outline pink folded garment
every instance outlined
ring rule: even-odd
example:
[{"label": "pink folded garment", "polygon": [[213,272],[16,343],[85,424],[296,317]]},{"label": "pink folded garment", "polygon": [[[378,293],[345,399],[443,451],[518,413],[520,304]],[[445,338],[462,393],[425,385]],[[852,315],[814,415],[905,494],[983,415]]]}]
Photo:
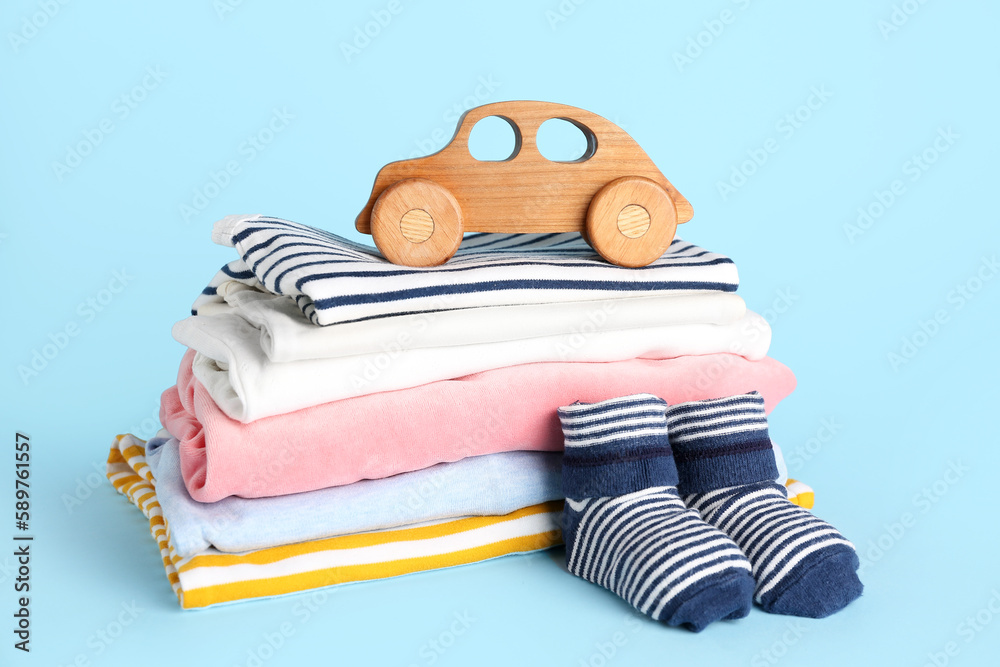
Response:
[{"label": "pink folded garment", "polygon": [[768,357],[754,362],[733,354],[690,356],[662,360],[640,359],[602,363],[566,362],[536,363],[502,368],[407,389],[346,399],[247,423],[236,422],[221,411],[192,373],[193,352],[189,350],[182,360],[177,385],[162,394],[160,417],[164,427],[180,441],[181,470],[186,485],[194,500],[211,503],[233,494],[248,498],[284,495],[390,476],[472,456],[513,450],[562,451],[563,441],[556,408],[576,401],[593,402],[644,391],[676,403],[758,391],[764,396],[767,413],[795,388],[795,376],[786,366]]}]

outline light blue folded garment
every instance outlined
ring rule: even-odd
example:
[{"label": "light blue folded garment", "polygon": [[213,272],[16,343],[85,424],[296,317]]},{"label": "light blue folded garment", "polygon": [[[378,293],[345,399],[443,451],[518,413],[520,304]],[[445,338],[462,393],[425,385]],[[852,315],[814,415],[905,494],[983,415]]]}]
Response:
[{"label": "light blue folded garment", "polygon": [[561,498],[561,453],[519,451],[477,456],[383,479],[359,481],[353,484],[279,497],[248,499],[233,496],[213,503],[201,503],[192,499],[184,486],[179,463],[179,442],[162,429],[146,446],[146,460],[155,478],[156,494],[175,549],[182,558],[213,548],[223,552],[235,553],[336,536],[419,524],[431,521],[468,516],[503,515],[534,504]]}]

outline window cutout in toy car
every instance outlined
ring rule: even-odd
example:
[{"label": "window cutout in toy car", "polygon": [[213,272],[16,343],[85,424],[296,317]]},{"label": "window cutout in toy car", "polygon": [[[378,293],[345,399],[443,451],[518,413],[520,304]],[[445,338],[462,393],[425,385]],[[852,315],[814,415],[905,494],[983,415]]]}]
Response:
[{"label": "window cutout in toy car", "polygon": [[470,153],[477,161],[496,162],[501,162],[513,159],[519,150],[521,142],[520,132],[514,123],[502,116],[487,116],[474,125],[470,134],[468,143]]},{"label": "window cutout in toy car", "polygon": [[548,160],[555,162],[579,162],[591,158],[596,150],[596,138],[589,129],[565,118],[552,118],[543,122],[540,126],[536,136],[536,144],[541,155]]}]

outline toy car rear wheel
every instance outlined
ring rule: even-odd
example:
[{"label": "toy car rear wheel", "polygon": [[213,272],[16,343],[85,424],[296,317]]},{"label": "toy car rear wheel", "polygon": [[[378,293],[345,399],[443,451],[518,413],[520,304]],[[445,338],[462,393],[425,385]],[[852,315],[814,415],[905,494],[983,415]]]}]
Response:
[{"label": "toy car rear wheel", "polygon": [[604,186],[593,198],[588,209],[584,236],[595,250],[608,261],[621,266],[632,267],[646,266],[657,259],[666,251],[674,237],[677,224],[676,206],[667,191],[650,179],[636,176],[627,176],[612,181]]},{"label": "toy car rear wheel", "polygon": [[377,247],[388,260],[395,264],[418,267],[440,265],[447,261],[455,252],[462,241],[463,231],[461,208],[454,196],[444,187],[428,179],[412,178],[399,181],[384,190],[374,203],[371,218],[371,232]]}]

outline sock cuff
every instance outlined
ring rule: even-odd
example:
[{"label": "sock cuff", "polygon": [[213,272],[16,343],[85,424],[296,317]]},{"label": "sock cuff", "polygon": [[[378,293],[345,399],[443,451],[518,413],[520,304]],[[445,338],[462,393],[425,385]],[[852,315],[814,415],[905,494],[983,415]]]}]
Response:
[{"label": "sock cuff", "polygon": [[558,412],[564,435],[565,449],[563,460],[563,489],[565,497],[578,499],[592,497],[618,496],[656,486],[676,486],[678,479],[665,418],[667,402],[649,394],[637,394],[590,404],[579,402],[560,408]]},{"label": "sock cuff", "polygon": [[763,397],[755,391],[747,394],[685,403],[669,406],[666,415],[670,438],[680,479],[678,489],[681,494],[701,493],[721,488],[736,486],[778,479],[778,472],[768,430]]}]

